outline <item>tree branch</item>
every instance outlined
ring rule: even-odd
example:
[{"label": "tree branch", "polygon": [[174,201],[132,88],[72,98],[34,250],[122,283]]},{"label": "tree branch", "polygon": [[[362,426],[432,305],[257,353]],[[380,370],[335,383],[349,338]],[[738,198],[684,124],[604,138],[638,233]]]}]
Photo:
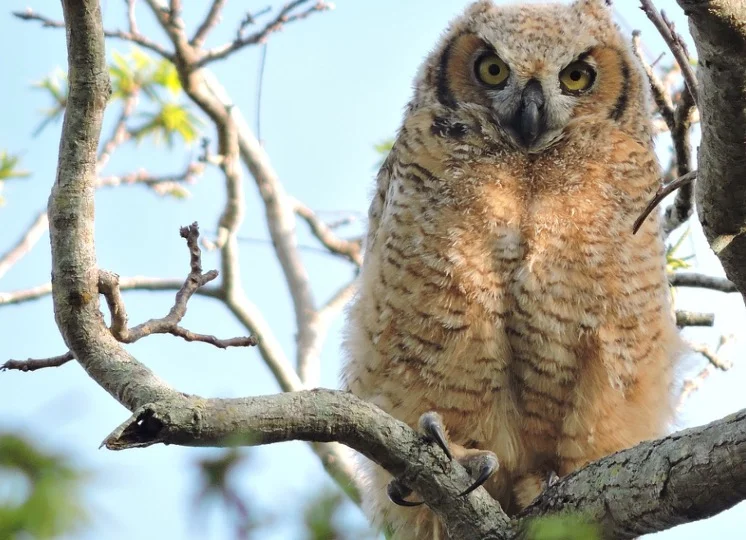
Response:
[{"label": "tree branch", "polygon": [[[314,13],[332,9],[332,4],[319,0],[294,0],[285,5],[271,21],[258,31],[248,36],[243,36],[240,30],[237,37],[231,42],[215,48],[205,51],[195,67],[202,67],[213,61],[223,59],[243,48],[265,42],[270,35],[281,30],[285,24],[304,19]],[[312,1],[316,3],[302,12],[292,13],[295,9]]]},{"label": "tree branch", "polygon": [[678,327],[695,326],[714,326],[714,313],[700,313],[681,310],[677,310],[675,314],[676,316],[676,324]]},{"label": "tree branch", "polygon": [[[134,31],[127,32],[120,30],[104,30],[105,36],[134,43],[153,52],[166,59],[173,60],[173,55],[163,47],[145,36]],[[22,12],[13,12],[13,15],[23,20],[30,21],[28,20],[41,22],[43,28],[63,28],[65,27],[63,22],[53,20],[36,13],[29,8]]]},{"label": "tree branch", "polygon": [[651,212],[670,194],[683,186],[690,184],[697,178],[697,171],[690,171],[690,172],[665,185],[659,187],[656,193],[643,211],[633,224],[633,235],[637,232]]},{"label": "tree branch", "polygon": [[[31,251],[48,227],[48,221],[46,212],[40,212],[16,244],[5,253],[0,256],[0,278],[27,254]],[[3,293],[0,293],[1,298]]]},{"label": "tree branch", "polygon": [[683,272],[678,272],[669,275],[669,285],[676,287],[693,287],[710,289],[726,293],[739,292],[735,285],[726,278],[720,278],[703,274]]},{"label": "tree branch", "polygon": [[689,19],[689,26],[696,46],[699,59],[697,74],[699,81],[699,99],[702,136],[698,159],[699,176],[695,189],[698,213],[706,238],[723,265],[727,276],[742,293],[746,292],[746,184],[743,180],[746,176],[746,66],[744,58],[746,47],[746,4],[729,0],[677,0]]},{"label": "tree branch", "polygon": [[696,105],[699,101],[697,81],[690,64],[690,58],[685,44],[680,35],[677,34],[672,23],[666,18],[665,13],[660,12],[656,9],[651,0],[640,0],[641,8],[648,18],[655,26],[673,54],[680,68],[687,87]]},{"label": "tree branch", "polygon": [[338,237],[327,224],[320,220],[316,214],[309,208],[295,199],[293,203],[295,213],[306,221],[315,237],[319,240],[329,252],[339,255],[347,259],[359,268],[362,264],[362,240],[346,240]]},{"label": "tree branch", "polygon": [[449,462],[441,450],[402,422],[388,415],[373,405],[344,392],[327,390],[312,390],[238,399],[206,399],[191,397],[180,398],[179,402],[147,404],[133,413],[132,417],[113,432],[103,443],[107,448],[116,450],[162,443],[196,446],[223,446],[239,444],[264,444],[292,440],[323,442],[338,441],[360,452],[406,482],[428,501],[431,508],[447,523],[453,538],[508,539],[511,529],[509,521],[496,502],[481,488],[466,497],[457,497],[471,482],[469,475],[457,462]]},{"label": "tree branch", "polygon": [[26,360],[9,360],[0,366],[0,371],[8,371],[15,370],[24,372],[28,372],[51,367],[59,367],[75,359],[73,353],[69,351],[67,353],[57,356],[44,359],[35,359],[29,358]]},{"label": "tree branch", "polygon": [[187,240],[191,258],[190,264],[191,270],[187,278],[177,292],[174,305],[166,316],[158,319],[151,319],[132,328],[128,328],[127,314],[118,284],[118,276],[109,272],[100,271],[98,284],[99,290],[105,297],[112,317],[111,332],[118,341],[125,343],[132,343],[148,335],[168,333],[182,338],[188,341],[197,341],[207,343],[220,348],[254,346],[258,343],[255,336],[226,339],[219,339],[214,336],[194,333],[178,325],[185,315],[189,299],[197,290],[218,276],[218,272],[214,270],[202,274],[201,253],[198,243],[199,232],[197,224],[193,222],[192,226],[180,228],[180,235]]},{"label": "tree branch", "polygon": [[[710,517],[735,505],[746,497],[742,487],[746,479],[746,410],[703,426],[685,430],[655,441],[644,442],[635,447],[601,459],[570,475],[548,490],[522,514],[522,518],[558,512],[575,512],[603,525],[604,538],[627,539],[668,529],[674,526]],[[717,486],[717,497],[709,489],[701,489],[705,486]]]},{"label": "tree branch", "polygon": [[[168,291],[180,289],[184,281],[177,278],[157,278],[142,276],[131,277],[119,278],[119,290],[124,291]],[[35,287],[4,293],[0,291],[0,306],[16,304],[39,299],[52,293],[52,283],[46,283]],[[225,295],[220,288],[212,286],[210,287],[202,287],[194,293],[197,295],[223,300]]]},{"label": "tree branch", "polygon": [[226,0],[213,0],[207,15],[198,28],[190,42],[193,47],[201,48],[210,31],[218,24],[220,16]]}]

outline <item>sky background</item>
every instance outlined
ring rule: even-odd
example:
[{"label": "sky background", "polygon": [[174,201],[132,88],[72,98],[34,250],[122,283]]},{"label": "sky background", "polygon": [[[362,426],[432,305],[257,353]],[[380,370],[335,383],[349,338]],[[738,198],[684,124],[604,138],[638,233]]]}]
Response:
[{"label": "sky background", "polygon": [[[334,11],[318,14],[271,37],[268,49],[261,110],[261,138],[287,190],[314,210],[360,214],[366,213],[378,156],[372,147],[397,130],[415,71],[448,23],[467,4],[462,0],[340,0]],[[196,463],[215,450],[159,446],[122,452],[98,450],[99,443],[130,414],[85,375],[77,364],[32,373],[0,373],[0,430],[23,433],[44,448],[65,453],[94,475],[84,494],[94,521],[73,539],[230,538],[230,528],[224,515],[217,510],[198,520],[193,512],[198,474]],[[65,33],[16,19],[9,12],[29,8],[61,20],[61,8],[58,0],[4,1],[0,13],[0,149],[22,154],[22,165],[34,174],[28,179],[6,183],[0,217],[0,254],[13,244],[46,202],[55,171],[61,124],[53,124],[37,137],[31,137],[49,97],[30,86],[56,68],[66,69]],[[184,277],[188,269],[188,254],[177,228],[198,220],[204,233],[214,232],[225,193],[219,172],[208,170],[187,200],[164,199],[139,186],[100,190],[96,196],[96,238],[99,266],[125,276]],[[127,348],[176,389],[208,397],[234,397],[278,392],[279,388],[255,350],[219,350],[204,344],[190,344],[170,336],[151,336]],[[258,510],[279,518],[261,537],[269,539],[301,539],[297,516],[305,499],[331,484],[314,455],[303,443],[287,443],[247,450],[247,465],[236,472],[235,482]],[[243,283],[250,298],[258,305],[290,355],[294,350],[294,318],[278,265],[267,243],[246,241],[242,250]],[[0,363],[9,358],[46,357],[66,352],[53,319],[50,297],[26,304],[0,307]],[[729,373],[714,373],[702,389],[691,397],[679,420],[678,427],[703,424],[746,406],[746,366],[739,362],[745,347],[738,341],[725,353],[737,363]],[[716,312],[716,328],[687,330],[687,338],[715,345],[720,335],[742,331],[745,311],[737,295],[680,291],[678,308]],[[180,172],[198,149],[156,147],[146,141],[138,147],[130,145],[117,152],[104,174],[123,174],[142,167],[155,174]],[[251,124],[255,124],[259,49],[251,48],[212,68]],[[244,334],[242,329],[220,303],[195,296],[183,325],[195,331],[226,337]],[[50,259],[46,234],[33,251],[0,280],[0,292],[25,288],[49,281]],[[320,303],[353,275],[350,266],[313,251],[302,252]],[[746,512],[742,506],[708,521],[676,528],[656,538],[693,539],[709,535],[727,536],[742,530]],[[172,303],[172,293],[130,293],[124,296],[132,324],[166,313]],[[617,0],[623,30],[642,29],[647,52],[654,59],[666,47],[632,0]],[[247,7],[255,12],[267,3],[227,2],[222,24],[212,32],[208,46],[231,40]],[[252,179],[246,176],[247,217],[240,234],[251,239],[267,239],[262,209]],[[341,317],[334,326],[323,353],[322,387],[338,387]],[[694,254],[698,271],[723,275],[696,225],[683,249]],[[105,27],[125,28],[123,0],[103,0]],[[167,43],[143,2],[138,3],[140,31]],[[209,2],[186,2],[184,17],[192,32]],[[683,31],[687,21],[673,0],[658,1]],[[700,357],[687,358],[683,371],[697,371],[705,364]],[[106,137],[119,110],[107,110],[103,133]],[[108,41],[108,51],[129,52],[129,43]],[[301,244],[314,245],[303,224],[299,224]],[[345,516],[354,524],[364,523],[354,507]],[[670,143],[661,136],[659,153],[665,161]],[[204,268],[216,267],[216,256],[204,254]]]}]

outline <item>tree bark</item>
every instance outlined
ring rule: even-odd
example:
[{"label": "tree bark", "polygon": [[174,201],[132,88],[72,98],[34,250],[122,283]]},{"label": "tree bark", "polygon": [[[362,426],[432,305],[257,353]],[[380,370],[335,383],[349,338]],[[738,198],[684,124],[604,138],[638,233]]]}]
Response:
[{"label": "tree bark", "polygon": [[708,241],[723,265],[727,276],[738,288],[742,295],[746,290],[746,3],[741,0],[677,0],[689,19],[689,27],[696,46],[699,61],[697,71],[702,137],[698,158],[698,178],[695,189],[698,214]]}]

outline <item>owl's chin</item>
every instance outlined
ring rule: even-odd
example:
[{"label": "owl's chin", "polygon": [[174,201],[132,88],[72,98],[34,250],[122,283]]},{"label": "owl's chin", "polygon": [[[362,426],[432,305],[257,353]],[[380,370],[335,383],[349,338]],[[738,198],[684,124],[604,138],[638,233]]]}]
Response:
[{"label": "owl's chin", "polygon": [[563,139],[564,135],[564,131],[560,129],[549,130],[545,131],[531,143],[527,143],[523,137],[513,128],[501,126],[503,131],[514,148],[528,155],[535,155],[540,154],[548,150]]}]

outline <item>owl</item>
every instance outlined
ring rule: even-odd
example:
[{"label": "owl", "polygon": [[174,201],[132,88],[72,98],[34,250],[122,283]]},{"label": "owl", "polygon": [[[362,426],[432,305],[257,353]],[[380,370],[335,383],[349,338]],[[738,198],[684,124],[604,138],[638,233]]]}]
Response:
[{"label": "owl", "polygon": [[[348,359],[342,378],[347,389],[422,432],[470,471],[475,480],[465,493],[480,484],[512,515],[526,506],[555,478],[565,476],[588,462],[664,433],[672,422],[672,374],[681,346],[671,309],[665,269],[665,252],[657,218],[650,218],[635,235],[632,225],[660,184],[660,173],[653,147],[647,79],[603,0],[578,0],[570,4],[496,6],[485,0],[472,4],[450,26],[417,75],[414,93],[391,151],[377,176],[358,294],[350,307],[344,341]],[[364,463],[366,511],[398,539],[449,538],[433,513],[424,506],[416,507],[418,495],[373,463]]]}]

